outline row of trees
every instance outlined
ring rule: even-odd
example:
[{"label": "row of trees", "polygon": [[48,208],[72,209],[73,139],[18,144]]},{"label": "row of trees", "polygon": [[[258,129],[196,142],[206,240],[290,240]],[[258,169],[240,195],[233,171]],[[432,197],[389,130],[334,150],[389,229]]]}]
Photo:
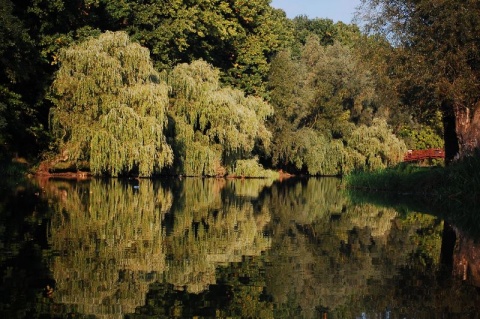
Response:
[{"label": "row of trees", "polygon": [[154,69],[147,49],[131,41],[125,32],[108,32],[62,50],[57,60],[62,64],[52,85],[55,106],[51,111],[51,126],[58,149],[62,151],[63,160],[76,164],[84,162],[94,174],[99,175],[105,173],[116,176],[137,170],[142,177],[160,173],[171,166],[176,174],[216,176],[226,174],[225,165],[230,168],[229,172],[234,173],[237,160],[248,159],[257,144],[268,146],[271,136],[265,126],[266,117],[272,113],[271,107],[260,97],[246,96],[241,90],[220,86],[219,71],[202,60],[195,61],[190,64],[179,64],[172,70],[161,74]]},{"label": "row of trees", "polygon": [[52,76],[58,68],[59,50],[91,36],[96,36],[105,31],[125,31],[137,42],[149,49],[155,67],[158,71],[169,69],[180,63],[188,63],[198,59],[203,59],[221,70],[222,82],[233,84],[248,93],[263,95],[270,57],[291,38],[289,23],[282,12],[269,6],[269,0],[243,1],[209,1],[157,0],[139,3],[138,1],[84,0],[74,2],[65,0],[52,1],[40,0],[29,0],[16,3],[10,0],[0,0],[0,11],[2,22],[0,29],[1,43],[0,47],[1,63],[0,135],[3,146],[7,145],[8,150],[32,156],[47,147],[49,141],[48,130],[48,116],[51,103],[45,97],[53,80]]},{"label": "row of trees", "polygon": [[[369,80],[368,75],[357,72],[355,61],[348,49],[338,44],[322,47],[316,37],[309,39],[301,49],[301,60],[295,61],[290,58],[282,60],[282,53],[273,63],[271,77],[272,104],[277,105],[277,111],[263,99],[220,83],[220,71],[202,60],[177,65],[171,70],[160,73],[152,66],[147,49],[131,41],[126,33],[118,31],[105,33],[60,51],[57,59],[61,66],[56,73],[52,88],[51,128],[63,161],[75,164],[84,163],[96,175],[106,174],[117,176],[137,170],[142,177],[167,171],[177,174],[217,176],[226,174],[263,176],[267,174],[261,170],[251,171],[247,167],[259,167],[254,154],[259,154],[266,158],[271,153],[273,165],[294,166],[299,171],[304,170],[311,174],[336,175],[357,168],[375,169],[400,161],[405,151],[404,143],[394,136],[383,119],[379,119],[362,108],[362,98],[368,99],[368,87],[360,82]],[[274,74],[277,69],[282,70],[285,66],[306,71],[298,73],[298,79],[291,82]],[[300,105],[288,104],[289,100],[275,97],[289,90]],[[298,90],[285,85],[302,86]],[[266,128],[269,123],[273,130]]]},{"label": "row of trees", "polygon": [[118,175],[135,171],[142,175],[165,173],[193,175],[265,175],[260,165],[313,174],[330,175],[343,174],[356,169],[375,169],[397,163],[407,148],[442,147],[442,131],[445,126],[448,157],[471,153],[476,147],[476,64],[475,16],[467,13],[479,9],[475,2],[444,1],[434,7],[431,0],[413,1],[365,0],[359,14],[370,14],[363,22],[370,33],[362,33],[356,25],[302,17],[289,20],[282,11],[272,8],[269,0],[243,1],[198,1],[177,0],[140,2],[136,1],[82,0],[74,4],[61,0],[53,2],[35,0],[14,4],[9,0],[0,0],[2,19],[0,34],[4,40],[0,49],[3,77],[0,84],[0,140],[5,151],[33,157],[49,149],[57,161],[66,161],[70,167],[86,167],[96,174]]}]

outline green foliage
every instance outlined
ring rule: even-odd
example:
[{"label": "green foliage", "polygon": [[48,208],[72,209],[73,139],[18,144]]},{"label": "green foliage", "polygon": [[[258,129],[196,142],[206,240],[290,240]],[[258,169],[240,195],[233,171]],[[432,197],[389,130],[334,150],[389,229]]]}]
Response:
[{"label": "green foliage", "polygon": [[343,147],[341,141],[330,140],[314,130],[309,128],[304,128],[294,132],[287,131],[277,136],[281,139],[281,143],[276,143],[272,160],[276,163],[291,163],[299,171],[305,170],[312,175],[336,175],[340,174],[343,160]]},{"label": "green foliage", "polygon": [[321,45],[331,45],[336,41],[337,30],[336,26],[332,20],[328,19],[321,19],[317,18],[313,19],[309,19],[307,16],[301,15],[294,18],[293,21],[295,33],[295,37],[296,41],[303,45],[306,43],[308,38],[312,35],[316,35],[319,39]]},{"label": "green foliage", "polygon": [[262,165],[258,164],[258,158],[253,158],[255,159],[237,160],[235,163],[235,168],[232,173],[236,176],[247,177],[255,177],[275,179],[279,179],[279,173],[275,171],[271,170],[265,170]]},{"label": "green foliage", "polygon": [[283,135],[283,149],[278,148],[273,160],[277,162],[281,161],[293,163],[298,170],[306,169],[310,175],[337,175],[346,174],[354,170],[375,170],[399,163],[403,158],[406,151],[405,144],[392,133],[384,120],[375,119],[371,126],[362,125],[355,128],[351,134],[342,139],[329,139],[314,130],[305,128],[295,132]]},{"label": "green foliage", "polygon": [[[132,0],[119,1],[101,0],[70,1],[62,0],[48,1],[44,0],[21,1],[1,0],[0,11],[2,23],[0,27],[0,60],[2,77],[0,85],[21,101],[22,107],[16,110],[22,117],[18,123],[7,121],[10,125],[2,126],[0,137],[13,141],[8,145],[10,151],[35,152],[33,147],[45,142],[50,101],[44,98],[51,84],[52,76],[59,66],[59,50],[86,39],[91,36],[99,36],[101,30],[124,30],[134,39],[150,49],[150,54],[157,69],[169,70],[179,63],[202,59],[219,68],[222,80],[244,90],[249,94],[256,93],[266,96],[264,85],[272,56],[291,40],[292,30],[289,22],[282,11],[272,8],[267,0],[244,1],[240,0],[231,1],[219,0],[193,2],[184,0],[155,1],[140,2]],[[22,143],[22,148],[14,146],[15,141]],[[0,119],[7,118],[1,110]],[[2,96],[2,110],[6,104]],[[19,103],[8,107],[13,110]]]},{"label": "green foliage", "polygon": [[323,19],[319,18],[309,19],[307,16],[301,15],[293,19],[294,36],[293,47],[295,52],[301,51],[301,46],[305,45],[308,40],[311,36],[315,36],[319,39],[319,43],[323,46],[332,45],[336,42],[340,42],[344,45],[352,46],[360,38],[361,34],[360,29],[354,24],[345,24],[341,22],[334,23],[331,19]]},{"label": "green foliage", "polygon": [[412,194],[418,196],[424,196],[432,204],[448,205],[457,203],[471,203],[475,204],[479,196],[480,191],[478,185],[480,178],[479,174],[477,173],[480,162],[477,157],[468,157],[463,160],[450,165],[446,167],[420,167],[409,164],[402,164],[385,170],[381,170],[375,173],[355,173],[348,176],[347,185],[353,188],[360,188],[370,190],[376,190],[389,191],[395,193],[403,193]]},{"label": "green foliage", "polygon": [[310,100],[310,91],[307,87],[305,77],[308,67],[299,61],[293,60],[291,50],[287,50],[280,53],[272,60],[268,85],[270,100],[275,109],[275,114],[269,122],[273,122],[272,128],[279,133],[286,130],[291,130],[299,126],[301,121],[305,116],[305,114],[308,110],[308,103]]},{"label": "green foliage", "polygon": [[370,65],[362,62],[361,58],[366,52],[352,44],[361,39],[352,32],[350,45],[346,45],[336,42],[323,47],[317,36],[310,36],[301,50],[300,58],[293,57],[290,51],[284,51],[278,54],[272,62],[269,86],[271,90],[271,101],[275,109],[275,114],[271,122],[271,127],[274,134],[272,149],[272,164],[303,171],[313,175],[335,175],[344,174],[357,169],[373,170],[397,163],[402,159],[406,150],[404,143],[397,138],[388,126],[385,120],[380,120],[387,115],[379,104],[379,93],[384,92],[372,76]]},{"label": "green foliage", "polygon": [[222,0],[196,1],[194,6],[191,1],[181,0],[157,0],[145,2],[130,0],[118,2],[101,0],[111,20],[112,26],[123,28],[142,44],[149,48],[156,67],[167,71],[180,63],[189,63],[201,59],[222,70],[222,80],[249,93],[264,93],[264,81],[267,75],[270,59],[274,53],[284,46],[291,37],[291,32],[286,17],[278,10],[272,8],[267,0],[244,1],[240,0],[228,1]]},{"label": "green foliage", "polygon": [[162,168],[172,163],[172,152],[163,134],[166,123],[166,108],[168,101],[167,85],[160,83],[159,77],[150,61],[148,50],[135,43],[131,42],[124,32],[107,32],[96,38],[92,38],[84,42],[61,51],[59,58],[61,66],[56,75],[52,88],[55,106],[51,111],[52,130],[61,153],[74,163],[84,160],[90,161],[90,168],[94,174],[107,174],[115,176],[137,169],[140,175],[145,176],[160,172]]},{"label": "green foliage", "polygon": [[442,111],[445,121],[451,121],[445,127],[456,138],[447,138],[446,148],[448,159],[452,159],[457,151],[468,154],[479,147],[478,140],[477,120],[472,114],[478,110],[480,98],[479,92],[480,58],[479,54],[480,42],[477,35],[480,30],[480,3],[476,1],[465,1],[445,0],[441,1],[425,0],[418,1],[408,0],[404,1],[386,0],[363,0],[363,13],[367,17],[365,25],[368,31],[383,34],[393,42],[397,48],[392,55],[391,75],[395,80],[395,86],[403,102],[421,124],[434,117],[437,111]]},{"label": "green foliage", "polygon": [[406,143],[409,149],[419,149],[440,148],[444,148],[444,141],[442,137],[432,128],[428,126],[422,125],[417,128],[404,127],[399,133],[399,136],[406,141]]},{"label": "green foliage", "polygon": [[19,116],[19,112],[24,105],[20,99],[21,97],[8,89],[0,85],[0,143],[3,145],[12,140],[12,136],[8,129],[9,124],[12,125],[13,123],[17,124],[20,120]]},{"label": "green foliage", "polygon": [[357,173],[347,176],[346,186],[351,197],[363,201],[367,201],[409,212],[414,211],[422,211],[447,220],[465,233],[478,238],[480,233],[478,227],[480,219],[478,213],[478,205],[480,197],[480,176],[479,171],[480,163],[478,156],[473,157],[466,157],[447,166],[425,167],[404,163],[395,167],[373,173]]},{"label": "green foliage", "polygon": [[333,45],[324,47],[320,46],[317,39],[313,36],[304,47],[302,61],[310,70],[306,77],[307,85],[312,92],[312,99],[309,103],[310,110],[305,119],[306,125],[321,129],[327,129],[323,132],[329,135],[342,136],[349,126],[348,121],[353,121],[356,114],[361,114],[372,98],[373,93],[373,83],[369,70],[362,67],[358,58],[350,48],[337,42]]},{"label": "green foliage", "polygon": [[271,135],[265,126],[265,119],[273,112],[272,107],[261,98],[250,96],[245,96],[243,92],[235,89],[220,86],[219,77],[219,71],[200,59],[189,64],[181,64],[176,67],[166,76],[167,82],[171,87],[171,104],[169,108],[174,127],[173,138],[176,161],[175,168],[177,173],[189,175],[205,175],[212,176],[225,174],[225,167],[235,165],[235,161],[249,156],[258,144],[268,147]]},{"label": "green foliage", "polygon": [[[373,118],[406,113],[388,109],[397,105],[396,96],[387,88],[396,87],[385,74],[409,74],[392,72],[392,62],[385,59],[392,47],[378,38],[361,36],[357,26],[303,17],[288,20],[282,11],[272,8],[267,0],[214,0],[193,2],[185,0],[120,1],[92,0],[78,2],[35,0],[14,3],[10,0],[0,0],[2,21],[0,50],[3,78],[0,83],[0,141],[9,143],[8,151],[16,151],[21,147],[12,147],[15,141],[40,143],[46,138],[47,110],[50,102],[54,104],[50,114],[54,142],[62,156],[70,162],[64,167],[80,166],[86,160],[95,174],[117,175],[138,170],[141,175],[158,174],[173,161],[173,153],[162,133],[166,123],[165,107],[169,107],[168,142],[175,150],[174,173],[191,175],[222,175],[233,173],[238,159],[250,162],[256,154],[262,163],[271,160],[280,166],[314,174],[337,174],[365,164],[366,155],[346,147],[346,140],[358,125],[372,126]],[[125,49],[131,44],[102,42],[103,49],[88,49],[79,42],[92,44],[91,36],[100,36],[100,30],[123,30],[151,52]],[[194,74],[183,63],[195,64],[200,59],[213,66],[215,71],[201,70]],[[58,67],[51,101],[42,102],[50,76]],[[171,89],[168,103],[167,89],[149,62],[149,53],[156,69],[165,70],[163,76]],[[270,106],[252,95],[264,96],[275,106],[275,117]],[[220,83],[231,85],[243,91],[224,87]],[[397,131],[400,124],[389,119]],[[115,47],[124,54],[116,57]],[[114,125],[119,121],[128,125]],[[271,119],[268,128],[264,123]]]},{"label": "green foliage", "polygon": [[253,94],[260,95],[265,94],[265,85],[270,67],[269,63],[274,54],[287,46],[292,39],[290,26],[284,15],[281,11],[273,9],[269,4],[271,2],[267,0],[258,0],[250,1],[236,0],[235,2],[239,9],[240,14],[248,12],[247,18],[241,15],[238,18],[243,27],[240,31],[238,37],[233,40],[234,45],[233,50],[233,60],[224,80],[243,90],[248,94]]},{"label": "green foliage", "polygon": [[36,111],[33,104],[38,102],[38,90],[37,83],[42,80],[42,73],[38,69],[39,60],[35,45],[24,22],[16,14],[15,5],[9,0],[0,0],[0,7],[0,123],[0,143],[8,148],[8,153],[18,153],[31,156],[36,155],[37,147],[44,136],[43,128],[39,120],[40,115]]},{"label": "green foliage", "polygon": [[30,60],[33,54],[33,42],[23,22],[18,17],[14,15],[14,4],[9,0],[0,0],[0,16],[2,22],[0,26],[0,37],[2,40],[0,44],[0,56],[2,57],[0,61],[1,68],[0,73],[2,77],[2,84],[11,83],[16,83],[21,81],[25,81],[28,77],[32,76],[33,64],[35,62]]},{"label": "green foliage", "polygon": [[361,163],[354,163],[353,167],[347,167],[346,174],[353,168],[368,170],[376,170],[390,166],[393,166],[402,161],[407,150],[404,142],[393,134],[389,128],[385,120],[375,119],[370,127],[363,125],[358,127],[345,139],[347,146],[355,152],[359,154],[362,159]]}]

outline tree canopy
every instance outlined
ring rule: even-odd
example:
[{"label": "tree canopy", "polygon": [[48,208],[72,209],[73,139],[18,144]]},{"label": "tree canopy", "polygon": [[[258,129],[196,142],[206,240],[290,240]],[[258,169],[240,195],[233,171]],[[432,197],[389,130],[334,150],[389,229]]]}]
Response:
[{"label": "tree canopy", "polygon": [[173,153],[165,138],[163,131],[167,124],[166,111],[168,100],[168,90],[165,84],[160,81],[159,75],[154,69],[147,49],[131,41],[125,32],[106,32],[100,36],[62,50],[59,56],[60,67],[52,86],[55,107],[51,111],[51,119],[52,129],[60,151],[66,160],[76,163],[87,160],[93,173],[98,174],[106,173],[115,176],[137,169],[140,175],[145,176],[159,171],[173,161]]},{"label": "tree canopy", "polygon": [[288,51],[280,53],[272,63],[269,86],[275,111],[273,122],[274,134],[272,150],[272,162],[277,165],[289,167],[315,175],[335,175],[347,173],[355,169],[377,169],[401,161],[405,150],[405,144],[396,137],[386,123],[386,118],[378,104],[379,90],[368,65],[361,62],[362,55],[350,44],[342,44],[336,41],[327,45],[321,45],[322,41],[314,35],[309,37],[301,48],[300,57],[296,58]]},{"label": "tree canopy", "polygon": [[480,3],[476,1],[466,1],[444,0],[439,1],[427,0],[416,1],[410,0],[399,1],[389,0],[364,0],[362,13],[367,17],[367,31],[379,33],[391,40],[397,48],[391,74],[396,80],[396,86],[405,105],[409,106],[410,110],[421,116],[425,114],[431,118],[438,111],[443,112],[447,158],[452,159],[457,153],[461,156],[470,154],[479,147],[479,101],[480,41],[478,35],[480,27]]},{"label": "tree canopy", "polygon": [[[199,60],[188,64],[179,64],[172,71],[160,73],[154,70],[147,49],[131,41],[125,32],[106,32],[97,38],[93,38],[62,50],[58,58],[60,66],[52,86],[54,107],[51,111],[51,126],[63,161],[71,162],[78,167],[85,165],[95,174],[105,174],[116,176],[138,171],[141,176],[156,175],[173,163],[172,171],[177,174],[201,176],[215,176],[236,173],[237,160],[253,160],[250,166],[259,166],[253,155],[254,148],[268,149],[271,136],[265,125],[266,118],[272,114],[273,108],[260,97],[247,96],[242,91],[220,84],[220,71],[204,61]],[[245,175],[245,167],[241,173]]]},{"label": "tree canopy", "polygon": [[15,5],[9,0],[0,0],[0,118],[0,148],[6,146],[9,152],[20,153],[23,157],[27,154],[35,155],[46,131],[39,119],[42,115],[37,112],[34,105],[39,102],[36,92],[38,88],[37,77],[43,74],[37,70],[36,65],[40,59],[35,47],[35,42],[29,34],[28,29],[24,22],[15,15]]},{"label": "tree canopy", "polygon": [[127,31],[132,37],[150,49],[152,58],[157,68],[167,70],[180,63],[188,63],[201,59],[221,69],[223,81],[250,93],[265,94],[264,84],[267,74],[271,57],[291,40],[291,29],[283,11],[272,8],[269,0],[233,0],[228,1],[222,0],[197,1],[183,0],[159,0],[139,2],[133,0],[119,1],[100,0],[97,6],[105,10],[110,22],[110,28],[120,28]]},{"label": "tree canopy", "polygon": [[[445,132],[452,128],[463,151],[475,148],[476,116],[477,39],[474,30],[479,27],[475,15],[477,4],[470,1],[460,4],[452,0],[418,1],[364,0],[365,13],[381,13],[366,26],[377,26],[376,32],[364,33],[354,24],[335,23],[328,19],[310,19],[305,16],[288,19],[283,11],[270,6],[270,1],[215,0],[121,1],[99,0],[65,1],[32,0],[14,3],[10,0],[0,0],[2,17],[0,53],[3,77],[0,81],[0,140],[4,149],[13,154],[25,146],[33,156],[36,148],[57,151],[68,164],[78,168],[87,166],[96,174],[119,175],[137,171],[141,175],[164,173],[195,175],[271,175],[262,166],[312,174],[342,174],[353,169],[372,169],[395,163],[404,148],[402,138],[412,147],[439,145],[438,110],[442,111]],[[376,129],[393,141],[388,150],[371,150],[353,145],[360,142],[355,134],[376,135]],[[107,37],[129,36],[124,44],[107,44]],[[49,136],[56,148],[47,149]],[[51,86],[51,99],[44,98]]]},{"label": "tree canopy", "polygon": [[175,67],[168,75],[166,80],[171,88],[171,103],[169,107],[173,125],[173,143],[176,154],[176,165],[177,173],[189,175],[207,175],[212,176],[223,175],[227,172],[234,173],[237,160],[251,158],[255,145],[269,147],[271,136],[265,125],[266,118],[273,113],[272,107],[261,98],[252,96],[245,96],[245,92],[229,87],[221,87],[220,82],[220,72],[204,61],[199,60],[188,64],[181,64]]}]

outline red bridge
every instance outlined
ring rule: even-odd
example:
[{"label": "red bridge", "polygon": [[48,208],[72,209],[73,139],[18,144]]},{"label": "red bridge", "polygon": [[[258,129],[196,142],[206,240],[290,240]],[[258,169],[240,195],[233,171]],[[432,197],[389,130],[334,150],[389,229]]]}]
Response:
[{"label": "red bridge", "polygon": [[404,161],[407,162],[420,161],[426,159],[445,158],[445,152],[443,149],[437,148],[431,148],[433,149],[419,150],[408,150],[404,157]]}]

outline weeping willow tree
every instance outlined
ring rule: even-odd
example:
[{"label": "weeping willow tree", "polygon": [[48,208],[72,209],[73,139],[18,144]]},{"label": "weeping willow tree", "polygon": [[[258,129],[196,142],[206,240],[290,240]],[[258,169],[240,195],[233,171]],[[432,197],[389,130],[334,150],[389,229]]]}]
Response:
[{"label": "weeping willow tree", "polygon": [[[265,120],[273,111],[272,107],[262,99],[254,96],[245,96],[242,91],[227,87],[221,87],[219,81],[219,71],[200,59],[189,64],[181,64],[175,67],[165,78],[171,88],[170,115],[174,124],[173,130],[175,155],[175,167],[176,173],[188,175],[199,175],[216,176],[228,173],[235,173],[235,166],[238,160],[253,159],[252,152],[258,148],[269,148],[271,134],[265,126]],[[254,166],[258,163],[254,160]]]},{"label": "weeping willow tree", "polygon": [[371,126],[362,125],[356,128],[350,135],[345,138],[344,172],[349,173],[352,169],[375,170],[385,168],[397,164],[402,161],[407,149],[404,142],[392,133],[385,120],[381,119],[374,119]]},{"label": "weeping willow tree", "polygon": [[71,46],[61,51],[58,58],[60,66],[52,86],[54,106],[51,110],[51,128],[62,159],[78,166],[82,162],[87,162],[91,171],[96,175],[107,174],[115,176],[137,169],[141,176],[148,176],[159,171],[173,162],[173,152],[167,143],[163,132],[167,124],[166,109],[168,102],[168,89],[165,83],[161,82],[158,74],[154,69],[147,49],[131,41],[125,32],[107,32],[96,38],[92,38],[82,43]]},{"label": "weeping willow tree", "polygon": [[296,131],[279,133],[278,137],[282,141],[276,145],[276,149],[273,153],[273,159],[274,163],[287,164],[292,164],[298,170],[305,170],[311,175],[339,175],[342,170],[343,162],[343,145],[341,140],[332,140],[326,137],[322,133],[310,128],[302,128]]}]

